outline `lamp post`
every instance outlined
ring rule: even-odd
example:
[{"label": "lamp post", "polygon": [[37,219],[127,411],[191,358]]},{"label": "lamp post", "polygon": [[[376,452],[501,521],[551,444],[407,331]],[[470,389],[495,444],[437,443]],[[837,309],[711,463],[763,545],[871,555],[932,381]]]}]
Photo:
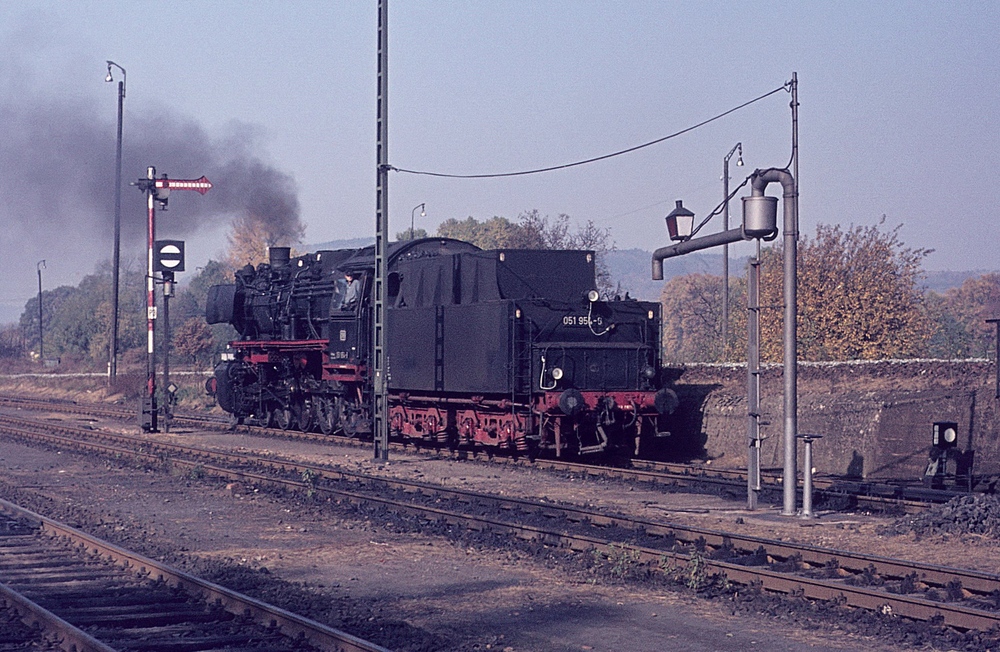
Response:
[{"label": "lamp post", "polygon": [[118,320],[120,257],[121,194],[123,105],[126,89],[126,70],[113,61],[106,60],[108,70],[105,82],[113,82],[112,67],[118,68],[122,74],[122,79],[118,84],[117,138],[116,145],[115,202],[112,283],[112,306],[111,335],[109,349],[108,383],[111,387],[116,380],[117,368]]},{"label": "lamp post", "polygon": [[422,203],[413,208],[411,211],[411,221],[410,238],[411,242],[414,238],[414,214],[417,209],[421,209],[420,213],[422,217],[426,215],[424,208],[426,204]]},{"label": "lamp post", "polygon": [[43,328],[42,289],[42,269],[46,267],[44,258],[36,264],[38,279],[38,293],[39,327],[39,358],[44,363],[43,332]]},{"label": "lamp post", "polygon": [[683,206],[682,200],[676,200],[675,209],[665,217],[667,227],[670,239],[673,241],[683,242],[688,240],[692,237],[694,218],[695,216],[693,212]]},{"label": "lamp post", "polygon": [[[722,299],[722,318],[721,331],[723,360],[725,360],[728,343],[729,303],[729,244],[723,244],[723,261],[722,274],[723,278]],[[742,150],[742,143],[738,142],[728,153],[724,158],[723,180],[724,198],[723,227],[724,231],[729,229],[729,162],[734,153],[738,152],[737,165],[743,167]]]}]

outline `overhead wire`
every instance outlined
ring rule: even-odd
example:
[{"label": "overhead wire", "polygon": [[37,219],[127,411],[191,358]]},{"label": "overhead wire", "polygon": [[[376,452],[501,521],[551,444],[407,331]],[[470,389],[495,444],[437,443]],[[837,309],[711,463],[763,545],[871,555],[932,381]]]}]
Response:
[{"label": "overhead wire", "polygon": [[696,124],[681,130],[645,143],[611,153],[570,163],[528,170],[500,173],[466,174],[457,174],[401,168],[390,165],[386,166],[387,170],[403,173],[444,178],[473,179],[497,178],[523,176],[571,168],[609,159],[646,148],[683,135],[720,119],[783,90],[789,91],[789,84],[787,83],[766,93]]}]

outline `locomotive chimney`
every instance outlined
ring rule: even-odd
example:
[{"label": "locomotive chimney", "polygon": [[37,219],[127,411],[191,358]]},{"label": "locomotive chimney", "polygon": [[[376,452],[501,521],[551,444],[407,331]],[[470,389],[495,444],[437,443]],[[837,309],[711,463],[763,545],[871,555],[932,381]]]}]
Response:
[{"label": "locomotive chimney", "polygon": [[290,259],[290,247],[269,247],[269,261],[272,269],[278,269],[288,266]]}]

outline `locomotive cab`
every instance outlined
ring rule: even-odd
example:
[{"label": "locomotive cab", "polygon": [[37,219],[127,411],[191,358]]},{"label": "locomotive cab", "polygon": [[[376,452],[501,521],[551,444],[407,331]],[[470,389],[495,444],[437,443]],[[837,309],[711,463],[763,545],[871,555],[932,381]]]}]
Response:
[{"label": "locomotive cab", "polygon": [[356,271],[353,275],[358,287],[356,300],[348,302],[348,283],[341,272],[334,283],[329,313],[329,337],[328,360],[331,364],[350,364],[357,365],[364,364],[367,360],[369,338],[367,328],[370,323],[366,316],[370,305],[370,296],[372,281],[371,275],[362,271]]}]

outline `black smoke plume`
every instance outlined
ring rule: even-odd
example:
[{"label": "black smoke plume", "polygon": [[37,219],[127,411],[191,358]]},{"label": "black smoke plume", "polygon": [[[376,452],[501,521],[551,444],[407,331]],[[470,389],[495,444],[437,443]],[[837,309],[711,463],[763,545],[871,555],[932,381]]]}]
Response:
[{"label": "black smoke plume", "polygon": [[[54,99],[47,103],[19,105],[9,101],[0,106],[0,121],[6,133],[0,140],[0,183],[4,221],[8,228],[16,225],[27,237],[58,233],[75,238],[101,240],[113,229],[116,121],[90,103]],[[293,237],[302,231],[294,179],[262,160],[255,152],[256,138],[251,127],[235,125],[223,136],[212,136],[194,120],[161,113],[128,116],[123,137],[123,231],[128,237],[145,231],[145,203],[140,192],[126,184],[145,177],[148,165],[172,178],[195,178],[206,175],[215,186],[207,195],[180,191],[172,193],[168,213],[163,216],[162,228],[177,238],[216,228],[220,221],[249,212],[269,226],[271,232]]]},{"label": "black smoke plume", "polygon": [[[111,256],[113,237],[116,118],[113,90],[110,106],[98,106],[92,101],[54,96],[42,99],[9,95],[0,101],[0,254],[0,303],[7,302],[8,312],[32,295],[37,260],[46,259],[46,288],[74,282]],[[292,244],[303,234],[295,181],[259,155],[259,138],[251,126],[233,124],[221,134],[210,134],[193,119],[180,117],[164,110],[152,112],[129,107],[127,97],[123,140],[122,257],[144,260],[146,209],[143,193],[128,184],[146,176],[148,165],[174,179],[208,177],[215,187],[204,196],[188,191],[171,192],[168,210],[157,214],[157,237],[183,239],[210,233],[219,239],[219,254],[226,243],[220,235],[234,217],[249,214],[262,221],[271,235]]]},{"label": "black smoke plume", "polygon": [[[11,18],[0,26],[0,324],[13,318],[37,289],[36,264],[45,258],[44,289],[64,284],[73,285],[113,255],[115,155],[118,69],[113,83],[103,83],[105,43],[92,43],[75,33],[57,13],[28,6],[3,14]],[[256,128],[234,123],[222,129],[206,129],[198,120],[166,107],[155,108],[156,85],[141,75],[130,79],[124,110],[122,209],[122,260],[145,261],[146,212],[144,195],[128,184],[146,176],[148,165],[172,178],[208,177],[215,187],[205,195],[181,191],[171,193],[168,211],[157,215],[157,237],[187,239],[189,253],[195,243],[203,253],[222,253],[226,243],[224,235],[234,217],[249,215],[264,222],[270,235],[294,242],[302,232],[296,186],[292,177],[268,161]]]}]

